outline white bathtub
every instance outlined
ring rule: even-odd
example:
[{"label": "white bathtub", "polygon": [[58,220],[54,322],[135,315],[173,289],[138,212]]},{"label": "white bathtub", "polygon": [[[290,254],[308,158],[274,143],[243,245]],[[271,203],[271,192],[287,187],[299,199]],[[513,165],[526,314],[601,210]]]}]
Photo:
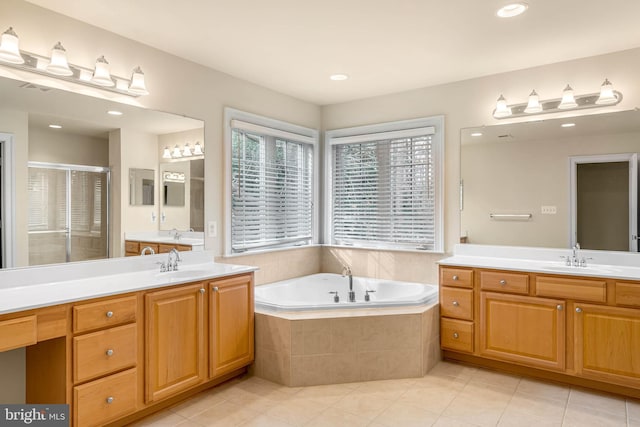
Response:
[{"label": "white bathtub", "polygon": [[[435,303],[438,299],[438,288],[434,285],[357,277],[353,277],[353,288],[356,298],[356,302],[348,302],[349,279],[338,274],[320,273],[255,287],[255,308],[270,311],[299,311],[310,310],[413,306]],[[376,291],[370,294],[370,301],[365,301],[365,290]],[[333,291],[337,291],[339,296],[339,302],[334,302]]]}]

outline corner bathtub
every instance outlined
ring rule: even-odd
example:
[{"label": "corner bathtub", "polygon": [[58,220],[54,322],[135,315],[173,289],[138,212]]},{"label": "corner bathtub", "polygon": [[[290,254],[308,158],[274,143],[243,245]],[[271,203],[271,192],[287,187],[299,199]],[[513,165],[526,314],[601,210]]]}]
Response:
[{"label": "corner bathtub", "polygon": [[[430,304],[436,302],[438,298],[438,288],[434,285],[357,277],[353,277],[353,287],[356,297],[356,302],[348,302],[349,279],[338,274],[320,273],[255,287],[255,308],[270,311],[293,311],[389,307],[412,306]],[[369,293],[370,301],[365,301],[365,290],[374,291]],[[334,294],[329,292],[338,292],[339,302],[334,302]]]},{"label": "corner bathtub", "polygon": [[[438,287],[431,285],[354,277],[355,303],[348,302],[348,278],[335,274],[315,274],[312,275],[255,287],[255,357],[254,372],[256,376],[288,386],[305,386],[377,380],[423,377],[440,359]],[[364,301],[365,290],[374,290],[368,302]],[[338,303],[333,302],[333,291],[337,291],[341,299]]]}]

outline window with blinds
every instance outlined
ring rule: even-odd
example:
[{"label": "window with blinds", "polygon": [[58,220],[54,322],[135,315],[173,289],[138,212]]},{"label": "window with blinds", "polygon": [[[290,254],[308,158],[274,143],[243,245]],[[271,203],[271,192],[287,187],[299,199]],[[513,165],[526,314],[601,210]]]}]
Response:
[{"label": "window with blinds", "polygon": [[330,138],[331,154],[330,240],[333,244],[369,247],[381,247],[440,251],[442,247],[440,188],[441,164],[440,147],[442,139],[438,132],[439,126],[428,126],[418,128],[395,130]]},{"label": "window with blinds", "polygon": [[231,131],[231,240],[232,253],[279,247],[310,244],[313,239],[313,192],[314,148],[312,144],[294,140],[295,136],[269,129],[240,123],[234,119]]}]

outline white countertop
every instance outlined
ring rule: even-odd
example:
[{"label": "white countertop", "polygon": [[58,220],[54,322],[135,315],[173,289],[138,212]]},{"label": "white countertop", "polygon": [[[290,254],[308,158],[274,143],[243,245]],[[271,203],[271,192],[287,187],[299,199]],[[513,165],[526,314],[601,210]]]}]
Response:
[{"label": "white countertop", "polygon": [[179,238],[175,239],[172,231],[160,231],[158,232],[131,232],[125,233],[125,240],[161,243],[173,245],[179,244],[186,245],[191,245],[193,249],[197,250],[204,249],[204,232],[179,232]]},{"label": "white countertop", "polygon": [[148,289],[156,288],[205,279],[216,278],[255,271],[257,267],[217,263],[213,261],[213,255],[204,251],[192,252],[181,252],[182,261],[177,272],[160,272],[156,262],[167,261],[167,255],[163,254],[140,257],[133,257],[46,266],[0,270],[0,314],[4,314],[94,298],[114,295]]},{"label": "white countertop", "polygon": [[440,265],[472,267],[532,272],[557,275],[566,275],[633,280],[640,280],[640,253],[582,250],[578,250],[576,255],[578,259],[586,258],[587,267],[567,266],[561,257],[571,256],[573,252],[569,249],[533,248],[464,244],[460,244],[455,247],[453,256],[439,261]]}]

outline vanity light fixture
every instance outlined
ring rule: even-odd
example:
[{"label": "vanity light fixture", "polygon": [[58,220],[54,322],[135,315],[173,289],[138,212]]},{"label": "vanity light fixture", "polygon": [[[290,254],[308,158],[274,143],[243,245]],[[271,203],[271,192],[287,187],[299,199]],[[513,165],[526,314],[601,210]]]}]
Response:
[{"label": "vanity light fixture", "polygon": [[622,93],[613,89],[613,84],[606,78],[602,85],[599,93],[593,93],[582,95],[575,95],[571,86],[567,84],[562,93],[561,98],[546,100],[540,100],[538,95],[535,89],[531,92],[527,103],[514,104],[508,105],[503,95],[498,98],[493,114],[494,118],[499,119],[527,116],[538,114],[553,113],[590,108],[610,106],[620,103],[623,97]]},{"label": "vanity light fixture", "polygon": [[190,147],[188,143],[186,144],[185,145],[182,154],[185,157],[189,157],[193,155],[193,154]]},{"label": "vanity light fixture", "polygon": [[166,159],[170,159],[172,158],[171,151],[169,148],[170,147],[165,147],[163,151],[163,153],[162,158]]},{"label": "vanity light fixture", "polygon": [[196,156],[204,155],[203,147],[202,146],[200,142],[199,141],[195,143],[193,155]]},{"label": "vanity light fixture", "polygon": [[574,91],[568,83],[563,92],[561,101],[557,108],[562,109],[571,109],[577,107],[577,104],[574,95]]},{"label": "vanity light fixture", "polygon": [[51,59],[49,63],[45,69],[48,73],[53,74],[59,76],[69,76],[73,75],[73,71],[69,67],[66,54],[66,51],[59,41],[53,48],[51,54]]},{"label": "vanity light fixture", "polygon": [[178,145],[176,144],[172,152],[172,158],[181,158],[182,156],[181,150],[180,149]]},{"label": "vanity light fixture", "polygon": [[512,111],[510,107],[508,107],[507,102],[503,95],[501,94],[497,101],[496,107],[494,113],[493,112],[494,117],[499,118],[503,118],[508,117],[512,115]]},{"label": "vanity light fixture", "polygon": [[140,95],[146,95],[149,93],[146,88],[144,74],[142,71],[140,66],[137,66],[132,73],[131,82],[128,88],[129,92]]},{"label": "vanity light fixture", "polygon": [[115,83],[110,75],[109,64],[103,55],[96,60],[95,67],[91,81],[96,84],[102,86],[110,87],[115,86]]},{"label": "vanity light fixture", "polygon": [[538,113],[542,112],[542,107],[539,101],[539,96],[535,90],[533,90],[529,96],[529,98],[527,106],[524,111],[526,112],[524,113]]},{"label": "vanity light fixture", "polygon": [[617,103],[617,100],[613,86],[609,80],[605,78],[605,80],[601,86],[600,94],[598,98],[595,103],[598,105],[606,105],[613,104]]},{"label": "vanity light fixture", "polygon": [[93,69],[79,66],[68,63],[66,51],[60,41],[53,47],[50,57],[19,50],[19,39],[13,28],[9,27],[0,37],[0,66],[6,66],[59,79],[121,94],[136,97],[149,94],[146,87],[144,74],[139,66],[134,69],[130,79],[111,75],[109,65],[104,56],[98,58]]},{"label": "vanity light fixture", "polygon": [[19,40],[17,35],[11,27],[2,34],[0,41],[0,60],[6,62],[13,64],[22,64],[25,62],[23,57],[21,56],[19,48]]}]

